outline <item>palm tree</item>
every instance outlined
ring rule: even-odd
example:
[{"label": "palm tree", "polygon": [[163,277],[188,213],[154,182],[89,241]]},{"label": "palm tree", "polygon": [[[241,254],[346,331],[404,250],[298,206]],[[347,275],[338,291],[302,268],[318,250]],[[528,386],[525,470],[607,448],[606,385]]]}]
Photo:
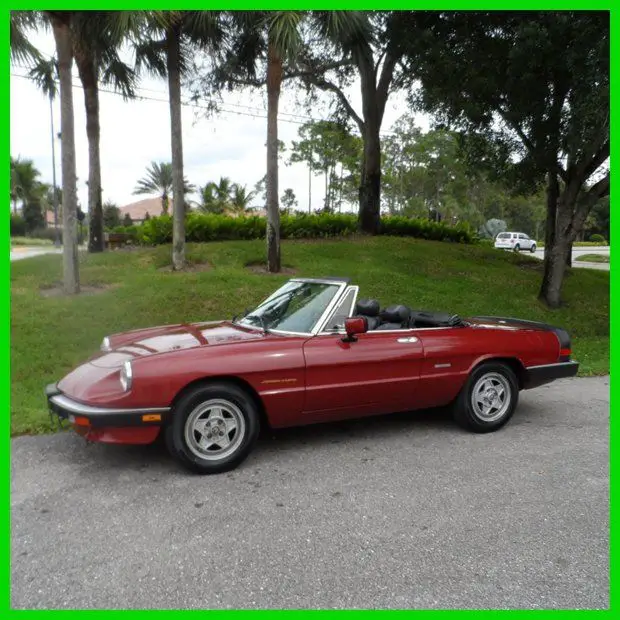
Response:
[{"label": "palm tree", "polygon": [[[285,79],[285,67],[294,68],[298,65],[299,55],[302,50],[302,30],[313,33],[320,38],[336,41],[363,28],[363,20],[358,12],[336,11],[248,11],[234,13],[231,18],[231,29],[234,35],[226,51],[225,60],[217,72],[220,82],[267,87],[267,160],[266,164],[267,254],[267,267],[269,272],[279,272],[281,268],[280,241],[280,216],[278,192],[278,155],[279,147],[277,118],[282,80]],[[257,65],[260,61],[265,64],[265,77],[257,79]],[[239,75],[246,79],[238,80]]]},{"label": "palm tree", "polygon": [[80,289],[78,268],[77,219],[77,185],[73,100],[72,69],[73,60],[71,24],[71,12],[53,11],[44,11],[51,24],[56,46],[60,87],[61,119],[61,142],[63,217],[63,287],[66,294],[78,294]]},{"label": "palm tree", "polygon": [[38,180],[40,176],[40,172],[34,165],[33,160],[10,157],[11,178],[10,176],[11,187],[10,190],[14,213],[17,213],[17,202],[20,201],[23,203],[34,197],[40,184]]},{"label": "palm tree", "polygon": [[255,192],[251,191],[248,192],[247,187],[236,184],[234,183],[231,204],[232,210],[237,213],[242,213],[246,211],[255,196]]},{"label": "palm tree", "polygon": [[36,64],[42,57],[40,52],[29,41],[26,32],[35,29],[40,25],[41,19],[41,14],[36,11],[11,11],[10,20],[10,49],[11,61],[18,63],[27,63]]},{"label": "palm tree", "polygon": [[[167,215],[169,208],[169,198],[171,194],[174,196],[173,187],[173,167],[171,163],[167,162],[157,162],[153,161],[147,169],[144,177],[138,181],[137,185],[133,192],[134,195],[151,195],[156,194],[161,196],[163,213]],[[194,192],[194,187],[184,178],[183,192],[186,194]],[[184,203],[181,200],[176,202]]]},{"label": "palm tree", "polygon": [[55,60],[47,60],[40,58],[34,67],[30,70],[29,74],[31,78],[43,93],[48,97],[50,108],[50,127],[52,159],[53,195],[53,204],[55,239],[55,245],[60,246],[60,235],[58,227],[58,216],[59,210],[58,195],[56,177],[56,166],[55,145],[56,137],[54,129],[54,122],[53,103],[58,94],[57,80],[58,70],[57,64]]},{"label": "palm tree", "polygon": [[[217,48],[223,39],[219,13],[207,11],[152,11],[144,42],[136,47],[136,65],[138,70],[143,68],[154,74],[168,79],[169,101],[171,124],[172,184],[172,192],[175,197],[183,195],[184,184],[181,111],[181,76],[186,71],[192,51],[192,46],[197,45]],[[174,202],[173,219],[173,239],[172,266],[175,271],[185,268],[185,206],[182,198]]]},{"label": "palm tree", "polygon": [[16,11],[11,13],[11,58],[16,61],[25,60],[35,64],[41,59],[41,55],[28,40],[27,31],[42,26],[51,26],[55,41],[60,89],[61,115],[61,142],[63,213],[63,287],[66,294],[75,294],[79,292],[79,281],[77,248],[77,182],[72,88],[73,40],[71,29],[72,23],[72,11]]},{"label": "palm tree", "polygon": [[100,148],[99,84],[110,85],[126,99],[133,97],[136,76],[133,70],[119,59],[118,50],[126,36],[138,30],[140,12],[127,11],[74,11],[72,29],[74,40],[73,51],[84,94],[89,161],[88,196],[89,230],[88,252],[104,251]]},{"label": "palm tree", "polygon": [[199,192],[201,200],[200,204],[198,206],[199,210],[205,213],[222,213],[223,209],[217,195],[217,184],[211,181],[204,186],[199,188]]}]

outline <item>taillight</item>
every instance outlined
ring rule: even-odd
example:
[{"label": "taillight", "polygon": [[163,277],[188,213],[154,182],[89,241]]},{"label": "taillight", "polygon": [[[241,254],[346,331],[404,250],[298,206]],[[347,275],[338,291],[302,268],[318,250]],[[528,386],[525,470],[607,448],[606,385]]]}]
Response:
[{"label": "taillight", "polygon": [[567,348],[562,348],[560,349],[559,360],[561,362],[570,361],[571,351],[571,349]]}]

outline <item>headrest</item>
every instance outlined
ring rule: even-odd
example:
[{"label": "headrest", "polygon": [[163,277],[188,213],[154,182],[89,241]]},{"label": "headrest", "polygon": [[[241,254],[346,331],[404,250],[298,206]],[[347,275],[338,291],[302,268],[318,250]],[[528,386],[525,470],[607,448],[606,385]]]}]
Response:
[{"label": "headrest", "polygon": [[375,317],[379,315],[380,305],[378,301],[373,299],[361,299],[357,301],[355,312],[357,314]]},{"label": "headrest", "polygon": [[381,311],[380,316],[383,321],[393,323],[403,323],[409,320],[411,313],[411,309],[403,305],[399,304],[389,306]]}]

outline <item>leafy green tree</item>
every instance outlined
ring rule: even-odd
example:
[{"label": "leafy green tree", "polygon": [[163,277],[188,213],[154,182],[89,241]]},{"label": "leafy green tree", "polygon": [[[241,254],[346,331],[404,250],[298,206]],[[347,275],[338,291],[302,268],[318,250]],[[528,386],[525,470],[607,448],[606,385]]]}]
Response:
[{"label": "leafy green tree", "polygon": [[286,212],[289,213],[294,210],[298,203],[297,199],[294,192],[292,188],[286,188],[283,193],[280,200],[281,203]]},{"label": "leafy green tree", "polygon": [[133,225],[133,221],[129,213],[125,213],[123,218],[122,225],[126,227],[129,227]]},{"label": "leafy green tree", "polygon": [[103,215],[104,227],[107,229],[111,229],[121,225],[121,215],[120,210],[116,204],[110,202],[106,202],[103,206]]},{"label": "leafy green tree", "polygon": [[439,121],[483,137],[494,149],[482,151],[498,174],[531,191],[545,184],[547,193],[544,273],[539,296],[550,307],[560,306],[562,285],[573,242],[583,229],[590,209],[609,192],[609,12],[445,12],[433,14],[424,36],[410,39],[410,68],[423,85],[421,100],[417,88],[412,87],[412,94],[426,110],[437,113]]},{"label": "leafy green tree", "polygon": [[43,209],[41,203],[41,199],[37,197],[29,197],[23,205],[22,213],[25,223],[27,233],[30,233],[37,229],[43,228],[46,224]]},{"label": "leafy green tree", "polygon": [[[334,201],[342,202],[341,177],[336,175],[336,170],[339,165],[342,174],[345,166],[350,170],[351,166],[351,161],[356,159],[359,154],[357,140],[342,123],[331,121],[309,122],[299,128],[300,141],[293,141],[290,158],[291,163],[302,162],[307,163],[312,172],[321,172],[324,176],[325,187],[324,200],[324,210],[332,210]],[[358,161],[353,164],[353,170],[358,170]]]},{"label": "leafy green tree", "polygon": [[[366,21],[357,28],[344,31],[334,38],[331,46],[323,44],[310,44],[304,49],[303,67],[306,72],[301,76],[307,85],[331,94],[335,99],[338,113],[356,124],[363,138],[363,149],[360,170],[359,201],[359,223],[362,231],[372,234],[378,233],[380,222],[381,188],[381,142],[380,133],[386,105],[390,94],[398,89],[411,71],[404,69],[402,61],[411,39],[415,39],[424,29],[428,14],[420,11],[375,11],[364,14]],[[357,111],[351,97],[345,93],[355,77],[359,79],[361,88],[361,111]],[[330,71],[324,71],[330,58],[334,62]]]}]

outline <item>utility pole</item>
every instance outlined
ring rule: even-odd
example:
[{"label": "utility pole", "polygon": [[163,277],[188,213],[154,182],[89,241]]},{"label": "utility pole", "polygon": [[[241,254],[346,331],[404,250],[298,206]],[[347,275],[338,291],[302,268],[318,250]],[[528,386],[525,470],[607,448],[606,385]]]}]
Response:
[{"label": "utility pole", "polygon": [[54,245],[57,247],[61,246],[58,225],[58,194],[56,180],[55,151],[55,134],[54,129],[53,106],[53,97],[51,93],[49,98],[50,104],[51,137],[52,155],[52,166],[53,188],[53,204],[54,216],[55,238]]}]

